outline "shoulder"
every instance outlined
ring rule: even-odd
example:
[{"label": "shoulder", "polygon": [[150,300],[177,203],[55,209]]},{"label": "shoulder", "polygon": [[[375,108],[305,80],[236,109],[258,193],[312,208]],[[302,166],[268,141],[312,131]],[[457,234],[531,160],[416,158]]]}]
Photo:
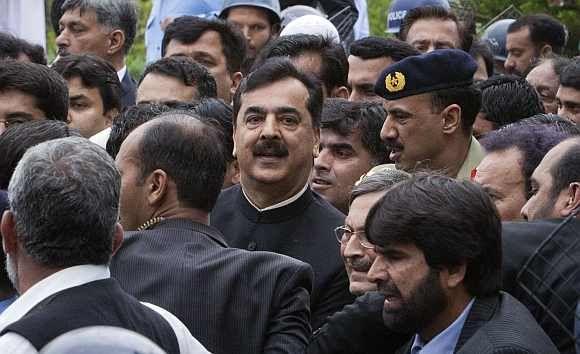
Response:
[{"label": "shoulder", "polygon": [[460,353],[469,353],[476,348],[487,347],[486,353],[521,353],[556,354],[558,351],[552,342],[523,304],[509,294],[502,292],[499,296],[499,304],[490,320],[481,327],[468,341],[461,349]]},{"label": "shoulder", "polygon": [[312,216],[316,218],[316,220],[325,221],[333,223],[340,223],[344,222],[345,215],[317,193],[313,191],[311,191],[313,198],[313,203],[310,204],[309,209],[307,214]]}]

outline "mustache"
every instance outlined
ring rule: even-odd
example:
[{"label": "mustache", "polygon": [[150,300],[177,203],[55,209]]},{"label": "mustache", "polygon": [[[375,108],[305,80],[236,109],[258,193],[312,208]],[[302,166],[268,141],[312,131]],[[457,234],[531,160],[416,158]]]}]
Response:
[{"label": "mustache", "polygon": [[397,139],[392,139],[388,138],[384,140],[384,145],[390,150],[394,149],[401,150],[405,147],[396,140]]},{"label": "mustache", "polygon": [[286,146],[278,140],[268,139],[264,139],[266,140],[261,140],[252,148],[252,152],[254,156],[266,156],[281,157],[285,157],[289,155],[289,152]]},{"label": "mustache", "polygon": [[394,285],[389,282],[380,282],[377,287],[377,291],[382,294],[387,295],[401,297],[401,295],[399,289]]},{"label": "mustache", "polygon": [[357,259],[347,259],[347,265],[351,268],[356,271],[363,272],[368,272],[372,264],[373,263],[368,260],[360,258],[355,258]]}]

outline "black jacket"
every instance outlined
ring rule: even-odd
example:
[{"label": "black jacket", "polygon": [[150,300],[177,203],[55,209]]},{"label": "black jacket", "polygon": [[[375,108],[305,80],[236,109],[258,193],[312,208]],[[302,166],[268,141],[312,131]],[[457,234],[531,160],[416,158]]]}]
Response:
[{"label": "black jacket", "polygon": [[348,280],[343,262],[340,256],[340,246],[334,235],[333,229],[344,223],[345,216],[309,188],[300,198],[288,205],[272,210],[260,212],[249,203],[242,192],[241,187],[237,185],[222,191],[211,215],[211,224],[222,232],[229,246],[250,250],[274,252],[295,258],[311,265],[314,272],[314,285],[311,298],[312,325],[315,330],[320,327],[328,316],[342,309],[344,305],[351,303],[355,298],[349,293]]},{"label": "black jacket", "polygon": [[168,219],[156,225],[150,230],[128,233],[122,246],[112,259],[111,273],[128,292],[140,300],[158,305],[173,313],[186,325],[194,337],[214,354],[249,353],[300,353],[304,351],[311,333],[309,318],[309,295],[312,285],[312,271],[308,265],[288,257],[266,252],[249,252],[227,247],[220,233],[211,227],[183,219]]},{"label": "black jacket", "polygon": [[573,219],[556,233],[549,238],[550,234],[562,223],[563,219],[553,219],[528,222],[506,222],[503,226],[503,289],[511,294],[524,304],[556,345],[562,353],[575,353],[574,326],[576,305],[580,296],[580,219]]}]

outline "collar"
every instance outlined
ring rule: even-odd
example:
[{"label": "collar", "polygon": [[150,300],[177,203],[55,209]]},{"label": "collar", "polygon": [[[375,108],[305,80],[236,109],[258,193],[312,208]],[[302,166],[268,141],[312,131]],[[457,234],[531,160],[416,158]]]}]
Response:
[{"label": "collar", "polygon": [[415,335],[413,343],[411,347],[411,353],[432,354],[453,354],[463,327],[470,311],[474,303],[475,299],[474,297],[468,304],[460,315],[453,323],[427,343],[424,343],[418,334]]},{"label": "collar", "polygon": [[36,283],[24,293],[9,307],[0,315],[0,332],[7,326],[19,320],[37,305],[45,299],[54,294],[67,289],[78,286],[94,281],[110,278],[110,274],[108,266],[104,265],[90,265],[82,265],[70,267],[57,272]]},{"label": "collar", "polygon": [[120,82],[122,82],[125,75],[127,71],[127,67],[125,64],[118,72],[117,70],[117,74]]},{"label": "collar", "polygon": [[89,140],[94,143],[106,149],[106,145],[110,135],[111,131],[111,127],[108,127],[103,130],[90,137]]},{"label": "collar", "polygon": [[[158,235],[158,230],[165,229],[186,229],[206,236],[218,244],[223,247],[228,247],[228,246],[221,233],[214,227],[183,218],[168,218],[157,223],[149,229],[141,231],[127,232],[126,235],[140,235],[155,234],[156,239],[161,236]],[[153,230],[157,230],[157,232],[152,232]]]},{"label": "collar", "polygon": [[278,203],[261,209],[256,206],[250,199],[245,192],[243,186],[241,187],[243,195],[251,206],[253,206],[258,212],[262,212],[276,209],[289,205],[297,200],[306,192],[308,186],[307,182],[304,187],[296,194],[288,199],[285,200]]},{"label": "collar", "polygon": [[463,180],[472,180],[472,175],[476,168],[479,164],[483,158],[485,154],[483,149],[479,142],[472,136],[471,138],[470,145],[467,156],[462,165],[457,175],[456,179]]}]

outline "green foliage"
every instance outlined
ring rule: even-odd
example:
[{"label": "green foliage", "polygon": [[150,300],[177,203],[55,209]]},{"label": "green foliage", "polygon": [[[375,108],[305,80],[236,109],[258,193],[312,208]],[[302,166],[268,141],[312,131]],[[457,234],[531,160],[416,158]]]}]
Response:
[{"label": "green foliage", "polygon": [[367,0],[369,16],[370,34],[383,37],[388,36],[385,32],[386,26],[386,22],[387,14],[391,0]]},{"label": "green foliage", "polygon": [[133,78],[138,79],[141,75],[144,69],[146,62],[145,35],[145,28],[148,16],[151,10],[152,4],[152,0],[138,0],[139,12],[138,29],[134,44],[126,60],[127,67]]}]

